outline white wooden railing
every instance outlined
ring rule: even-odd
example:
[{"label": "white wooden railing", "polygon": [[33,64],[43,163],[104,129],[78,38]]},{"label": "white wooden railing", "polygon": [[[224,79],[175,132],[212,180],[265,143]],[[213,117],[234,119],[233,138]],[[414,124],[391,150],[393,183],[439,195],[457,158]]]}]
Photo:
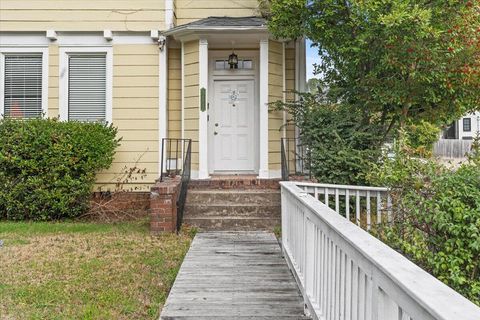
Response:
[{"label": "white wooden railing", "polygon": [[[286,260],[295,276],[304,297],[308,309],[313,319],[338,320],[432,320],[480,320],[480,309],[462,296],[356,225],[340,215],[320,201],[309,194],[314,186],[293,182],[282,182],[282,246]],[[318,185],[319,190],[326,185]],[[349,187],[342,190],[353,190]]]},{"label": "white wooden railing", "polygon": [[[360,227],[362,224],[362,214],[365,218],[365,228],[370,231],[372,224],[372,215],[375,215],[375,224],[380,224],[386,220],[390,222],[393,218],[392,213],[392,201],[387,188],[379,187],[356,186],[348,185],[337,185],[300,182],[295,184],[316,199],[333,209],[338,213],[344,216],[346,219],[355,221]],[[351,207],[355,209],[351,212]]]}]

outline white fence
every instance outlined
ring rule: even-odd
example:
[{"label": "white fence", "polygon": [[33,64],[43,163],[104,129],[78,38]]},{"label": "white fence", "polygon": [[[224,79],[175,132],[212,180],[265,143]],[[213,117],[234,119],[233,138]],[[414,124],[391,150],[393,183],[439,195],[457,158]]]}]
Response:
[{"label": "white fence", "polygon": [[[282,182],[282,245],[285,257],[296,278],[312,317],[316,319],[335,320],[343,319],[348,320],[476,320],[480,320],[480,309],[462,296],[432,276],[386,245],[343,217],[309,194],[312,190],[315,194],[314,186],[291,182]],[[318,190],[325,189],[325,185],[318,185]],[[337,188],[339,194],[343,188]],[[349,187],[342,190],[353,190]]]},{"label": "white fence", "polygon": [[434,148],[434,155],[449,158],[465,158],[466,154],[470,152],[472,147],[472,140],[467,140],[445,139],[441,139],[435,143]]},{"label": "white fence", "polygon": [[299,182],[295,184],[309,194],[349,220],[354,220],[360,226],[362,223],[361,219],[362,213],[365,217],[366,229],[370,230],[372,223],[372,215],[375,215],[375,223],[379,224],[385,221],[385,217],[388,221],[392,221],[392,201],[387,188],[375,187],[354,186],[325,184]]}]

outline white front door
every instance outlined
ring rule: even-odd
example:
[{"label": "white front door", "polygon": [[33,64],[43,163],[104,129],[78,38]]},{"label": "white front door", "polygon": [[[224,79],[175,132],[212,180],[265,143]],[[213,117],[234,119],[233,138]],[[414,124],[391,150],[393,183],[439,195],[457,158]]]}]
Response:
[{"label": "white front door", "polygon": [[214,171],[235,172],[255,172],[255,164],[256,144],[254,139],[255,135],[255,121],[254,80],[246,80],[226,81],[214,81],[214,103],[212,115],[210,122],[212,126],[211,134],[213,134],[213,147],[212,145]]}]

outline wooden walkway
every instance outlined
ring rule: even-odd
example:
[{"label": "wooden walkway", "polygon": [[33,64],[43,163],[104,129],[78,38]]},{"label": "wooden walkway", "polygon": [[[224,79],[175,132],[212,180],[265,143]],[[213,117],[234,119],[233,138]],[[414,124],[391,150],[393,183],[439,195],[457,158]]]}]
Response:
[{"label": "wooden walkway", "polygon": [[269,320],[277,319],[281,320],[310,319],[304,316],[303,300],[296,283],[282,256],[278,242],[272,233],[262,232],[210,232],[197,234],[183,263],[163,310],[160,318],[164,320],[184,319],[213,320],[223,319],[254,320],[260,319]]}]

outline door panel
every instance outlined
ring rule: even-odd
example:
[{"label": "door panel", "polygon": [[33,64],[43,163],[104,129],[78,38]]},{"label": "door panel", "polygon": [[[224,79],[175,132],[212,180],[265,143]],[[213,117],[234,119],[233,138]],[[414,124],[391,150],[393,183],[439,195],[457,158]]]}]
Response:
[{"label": "door panel", "polygon": [[255,171],[255,121],[254,84],[253,80],[243,80],[241,81],[214,81],[214,103],[212,115],[213,152],[214,168],[215,171]]}]

